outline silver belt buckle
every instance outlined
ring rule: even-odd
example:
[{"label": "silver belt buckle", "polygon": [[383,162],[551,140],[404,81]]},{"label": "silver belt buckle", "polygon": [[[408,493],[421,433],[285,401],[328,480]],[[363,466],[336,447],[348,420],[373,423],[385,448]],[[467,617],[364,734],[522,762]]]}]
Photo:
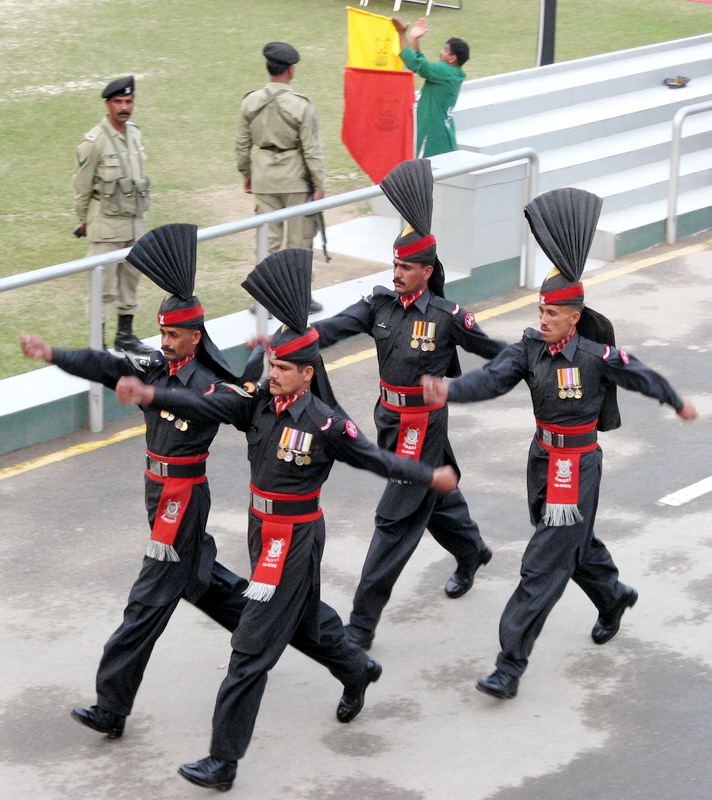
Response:
[{"label": "silver belt buckle", "polygon": [[557,433],[554,433],[546,429],[542,429],[542,439],[543,443],[549,446],[560,448],[565,447],[565,435]]},{"label": "silver belt buckle", "polygon": [[251,492],[251,504],[254,509],[262,513],[269,514],[273,514],[273,501],[255,494]]},{"label": "silver belt buckle", "polygon": [[149,470],[160,477],[167,477],[168,468],[168,464],[165,462],[159,461],[149,457]]}]

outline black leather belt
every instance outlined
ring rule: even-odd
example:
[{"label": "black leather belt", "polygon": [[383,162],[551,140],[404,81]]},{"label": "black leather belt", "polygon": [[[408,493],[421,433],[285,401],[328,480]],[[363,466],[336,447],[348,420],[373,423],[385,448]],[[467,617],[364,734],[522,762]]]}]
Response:
[{"label": "black leather belt", "polygon": [[415,407],[425,405],[423,394],[407,394],[387,389],[381,385],[380,388],[381,398],[390,405],[402,407]]},{"label": "black leather belt", "polygon": [[146,456],[146,467],[148,471],[159,477],[170,477],[177,478],[200,477],[206,473],[206,465],[205,461],[199,463],[189,464],[171,464]]},{"label": "black leather belt", "polygon": [[559,448],[566,448],[581,447],[593,444],[597,442],[597,430],[595,429],[587,433],[574,435],[553,433],[537,425],[536,430],[536,437],[548,446]]},{"label": "black leather belt", "polygon": [[266,146],[260,146],[259,150],[260,149],[279,153],[286,152],[295,150],[298,148],[280,148],[274,145],[268,145]]},{"label": "black leather belt", "polygon": [[298,516],[318,512],[320,499],[319,496],[310,499],[285,501],[268,499],[251,492],[251,506],[256,510],[262,513],[284,516]]}]

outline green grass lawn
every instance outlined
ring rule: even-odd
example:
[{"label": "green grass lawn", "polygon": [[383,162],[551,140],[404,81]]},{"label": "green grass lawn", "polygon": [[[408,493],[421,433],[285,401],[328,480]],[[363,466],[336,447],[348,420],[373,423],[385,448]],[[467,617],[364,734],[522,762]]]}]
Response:
[{"label": "green grass lawn", "polygon": [[[242,194],[234,164],[233,141],[237,110],[242,94],[267,82],[261,46],[269,40],[288,40],[302,55],[294,86],[314,100],[321,120],[331,195],[370,183],[341,145],[342,69],[346,59],[346,13],[344,0],[212,0],[208,4],[175,0],[4,0],[1,31],[0,84],[0,174],[3,186],[0,219],[0,277],[83,257],[87,244],[69,235],[75,224],[71,183],[75,147],[83,133],[95,125],[105,112],[99,92],[110,79],[130,73],[137,77],[135,122],[141,126],[149,159],[148,168],[154,189],[150,225],[189,220],[202,227],[250,214],[250,203]],[[705,33],[712,28],[712,5],[682,0],[558,0],[557,61]],[[435,8],[429,19],[430,32],[423,41],[423,52],[434,57],[445,39],[456,34],[470,41],[472,60],[465,66],[468,78],[534,67],[539,0],[464,0],[462,11]],[[34,367],[20,356],[15,336],[21,328],[41,333],[57,344],[80,347],[87,342],[86,274],[3,295],[0,378]],[[197,291],[212,317],[239,310],[249,303],[238,283],[252,264],[253,235],[247,234],[200,246]],[[137,329],[142,337],[155,332],[155,310],[162,292],[144,280]],[[423,7],[405,2],[398,16],[412,23],[422,13]],[[367,10],[389,16],[393,5],[389,0],[371,0]]]}]

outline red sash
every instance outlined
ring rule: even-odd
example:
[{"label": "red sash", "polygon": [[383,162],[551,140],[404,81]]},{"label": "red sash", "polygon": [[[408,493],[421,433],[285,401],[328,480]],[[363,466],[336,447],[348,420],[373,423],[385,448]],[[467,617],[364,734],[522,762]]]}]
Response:
[{"label": "red sash", "polygon": [[[546,501],[543,511],[542,520],[545,524],[553,526],[569,526],[581,522],[583,518],[578,507],[579,493],[579,478],[580,458],[582,454],[596,449],[598,445],[594,443],[579,447],[557,447],[549,445],[538,439],[539,444],[549,452]],[[585,425],[575,426],[564,426],[545,424],[537,420],[539,426],[552,433],[571,436],[589,433],[596,429],[597,421]]]},{"label": "red sash", "polygon": [[[294,524],[313,521],[323,516],[321,508],[308,514],[292,515],[269,514],[259,510],[252,504],[251,511],[262,520],[261,531],[262,549],[248,586],[243,595],[248,598],[262,602],[267,602],[272,598],[281,579],[284,566],[292,539]],[[313,499],[319,495],[320,490],[304,495],[267,492],[257,489],[251,482],[250,487],[253,494],[266,500],[281,502],[296,502]]]},{"label": "red sash", "polygon": [[[426,436],[430,412],[442,408],[442,404],[402,406],[391,404],[383,396],[380,401],[384,407],[401,415],[396,450],[397,455],[419,461]],[[390,392],[408,396],[418,395],[422,397],[423,391],[422,387],[393,386],[381,381],[381,385]]]},{"label": "red sash", "polygon": [[[146,474],[149,478],[163,484],[163,488],[159,501],[146,553],[148,557],[161,561],[179,562],[180,558],[173,546],[179,529],[192,495],[193,487],[207,480],[205,474],[195,477],[168,477],[160,476],[147,469]],[[198,456],[182,457],[159,456],[147,451],[149,458],[172,465],[199,464],[207,459],[207,453]]]}]

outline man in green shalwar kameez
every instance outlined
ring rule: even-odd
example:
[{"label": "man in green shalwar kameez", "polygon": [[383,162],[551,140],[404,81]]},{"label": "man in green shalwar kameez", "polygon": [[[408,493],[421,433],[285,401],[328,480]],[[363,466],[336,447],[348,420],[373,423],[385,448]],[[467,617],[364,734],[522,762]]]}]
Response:
[{"label": "man in green shalwar kameez", "polygon": [[465,74],[462,67],[469,58],[469,47],[465,41],[455,37],[448,39],[439,55],[439,62],[429,62],[419,49],[420,38],[428,31],[425,17],[421,18],[407,34],[408,25],[392,17],[393,23],[399,35],[402,52],[400,56],[406,67],[425,79],[418,103],[417,120],[417,157],[428,157],[457,149],[454,122],[452,114]]}]

